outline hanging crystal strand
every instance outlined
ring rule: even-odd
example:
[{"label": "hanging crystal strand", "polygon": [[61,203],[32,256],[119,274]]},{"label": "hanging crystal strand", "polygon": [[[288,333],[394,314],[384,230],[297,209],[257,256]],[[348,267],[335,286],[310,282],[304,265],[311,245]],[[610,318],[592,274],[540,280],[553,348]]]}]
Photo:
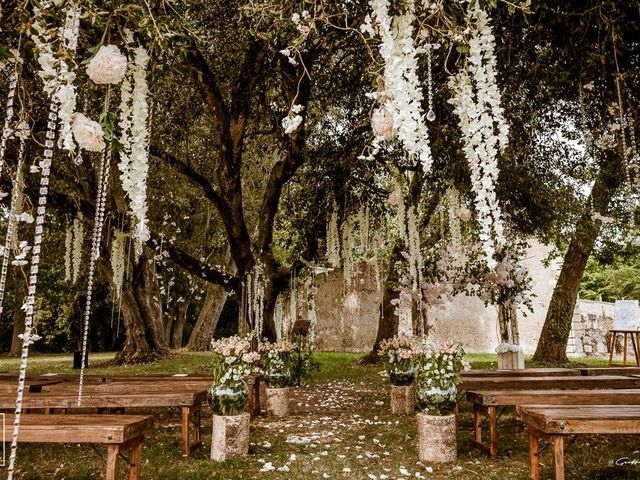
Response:
[{"label": "hanging crystal strand", "polygon": [[12,131],[11,127],[11,123],[14,113],[14,101],[18,80],[18,62],[16,60],[9,82],[9,89],[7,97],[6,106],[5,120],[2,132],[2,136],[0,142],[0,178],[4,167],[4,162],[6,150],[6,146]]},{"label": "hanging crystal strand", "polygon": [[92,245],[89,263],[87,295],[84,315],[82,353],[77,406],[81,405],[83,390],[84,371],[87,351],[88,334],[90,313],[96,262],[99,257],[100,245],[105,215],[106,199],[106,195],[109,179],[112,150],[111,145],[109,144],[100,164],[99,189],[96,201],[96,217],[93,230],[92,239]]},{"label": "hanging crystal strand", "polygon": [[30,273],[28,285],[28,294],[25,306],[25,325],[21,355],[21,359],[18,382],[15,413],[7,480],[13,480],[17,450],[18,437],[19,433],[26,374],[34,313],[35,297],[40,258],[40,253],[45,216],[51,165],[52,161],[54,141],[56,133],[56,125],[58,106],[57,100],[52,99],[50,106],[48,126],[45,143],[44,157],[39,163],[41,174],[37,214],[35,221],[35,232],[32,251]]},{"label": "hanging crystal strand", "polygon": [[427,43],[426,47],[427,59],[427,83],[428,105],[428,110],[426,118],[429,122],[433,122],[436,118],[433,107],[433,94],[432,71],[432,53],[433,45]]},{"label": "hanging crystal strand", "polygon": [[4,251],[2,257],[2,265],[0,273],[0,318],[2,317],[3,309],[3,303],[6,285],[6,280],[11,247],[14,237],[17,221],[15,217],[18,198],[22,189],[23,177],[22,173],[24,161],[25,138],[21,136],[20,140],[17,164],[16,169],[16,175],[13,188],[10,205],[10,211],[8,220]]}]

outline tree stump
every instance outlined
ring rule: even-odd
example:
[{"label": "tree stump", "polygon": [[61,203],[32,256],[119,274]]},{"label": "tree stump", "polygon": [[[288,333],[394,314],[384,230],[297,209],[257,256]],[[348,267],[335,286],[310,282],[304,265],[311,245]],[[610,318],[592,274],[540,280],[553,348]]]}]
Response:
[{"label": "tree stump", "polygon": [[525,369],[524,358],[524,354],[522,351],[518,352],[508,351],[508,352],[497,353],[498,363],[498,369]]},{"label": "tree stump", "polygon": [[413,385],[405,386],[400,386],[392,385],[391,388],[390,399],[391,411],[393,414],[406,415],[412,415],[415,411],[415,393]]},{"label": "tree stump", "polygon": [[454,414],[441,416],[427,414],[421,412],[416,415],[418,431],[418,454],[420,461],[425,462],[444,463],[456,461],[457,457],[456,428],[456,418]]},{"label": "tree stump", "polygon": [[280,418],[288,415],[289,406],[288,397],[288,387],[280,388],[272,388],[266,387],[266,407],[268,416]]},{"label": "tree stump", "polygon": [[212,443],[210,459],[221,462],[234,457],[243,456],[248,455],[249,441],[249,433],[250,417],[249,413],[243,413],[238,415],[232,416],[213,415]]}]

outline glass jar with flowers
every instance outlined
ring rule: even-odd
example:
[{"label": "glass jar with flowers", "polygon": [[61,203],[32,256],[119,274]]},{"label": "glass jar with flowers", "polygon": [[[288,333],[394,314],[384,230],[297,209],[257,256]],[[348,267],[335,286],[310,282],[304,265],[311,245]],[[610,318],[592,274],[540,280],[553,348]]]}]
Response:
[{"label": "glass jar with flowers", "polygon": [[461,345],[449,342],[440,345],[424,348],[422,352],[414,356],[414,363],[416,367],[416,400],[418,409],[432,415],[448,415],[454,411],[457,399],[457,386],[461,380],[461,370],[467,371],[470,367],[469,363],[463,359],[464,351]]},{"label": "glass jar with flowers", "polygon": [[414,356],[419,352],[419,347],[418,343],[415,339],[405,336],[397,336],[383,340],[380,344],[378,354],[382,357],[386,357],[387,361],[386,366],[392,386],[407,386],[413,383],[415,374],[414,370],[413,361]]},{"label": "glass jar with flowers", "polygon": [[266,341],[261,344],[259,350],[261,357],[261,365],[265,382],[269,388],[282,388],[287,387],[291,384],[293,355],[296,347],[290,340],[281,340],[274,343]]},{"label": "glass jar with flowers", "polygon": [[251,337],[232,336],[227,338],[212,341],[214,380],[209,390],[208,399],[215,414],[230,416],[238,415],[244,412],[249,402],[249,392],[245,377],[255,371],[260,358],[259,353],[251,351]]}]

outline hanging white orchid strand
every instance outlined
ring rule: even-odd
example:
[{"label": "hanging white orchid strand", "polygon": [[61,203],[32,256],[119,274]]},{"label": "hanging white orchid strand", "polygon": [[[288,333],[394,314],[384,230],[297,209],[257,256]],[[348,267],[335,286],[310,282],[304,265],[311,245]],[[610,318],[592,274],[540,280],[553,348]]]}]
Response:
[{"label": "hanging white orchid strand", "polygon": [[120,298],[125,274],[126,264],[125,254],[126,248],[126,234],[120,230],[116,229],[113,234],[111,253],[111,264],[113,275],[113,281],[116,298]]},{"label": "hanging white orchid strand", "polygon": [[71,259],[72,263],[72,283],[76,284],[80,274],[82,258],[82,252],[84,240],[84,220],[82,212],[78,212],[78,214],[74,220],[72,232],[73,232],[72,251]]},{"label": "hanging white orchid strand", "polygon": [[[60,85],[56,93],[57,100],[60,105],[58,114],[59,118],[59,134],[58,147],[72,153],[75,149],[75,144],[72,129],[73,116],[76,111],[76,87],[73,85],[76,75],[73,69],[69,70],[67,62],[61,60],[59,63],[60,68],[59,77]],[[81,10],[79,6],[72,2],[69,7],[66,13],[65,24],[61,32],[62,38],[71,58],[73,58],[77,47]]]},{"label": "hanging white orchid strand", "polygon": [[403,14],[391,17],[389,12],[390,0],[369,0],[372,11],[371,19],[377,26],[377,31],[381,40],[379,50],[384,62],[384,92],[380,92],[375,95],[382,104],[383,108],[390,114],[393,122],[392,127],[405,150],[420,161],[426,173],[431,169],[432,159],[428,131],[422,106],[423,92],[417,72],[418,68],[418,51],[414,44],[413,36],[415,17],[415,8],[413,0],[406,2]]},{"label": "hanging white orchid strand", "polygon": [[4,163],[7,143],[12,134],[11,124],[14,114],[14,101],[18,80],[18,65],[17,58],[9,79],[9,88],[7,96],[5,116],[5,120],[2,132],[2,136],[0,142],[0,177],[4,167]]},{"label": "hanging white orchid strand", "polygon": [[504,119],[500,105],[500,95],[495,76],[495,56],[493,50],[493,38],[487,15],[477,4],[471,8],[468,17],[471,27],[472,37],[469,42],[469,52],[468,65],[448,81],[454,96],[448,101],[454,105],[462,133],[463,149],[471,170],[471,181],[475,196],[477,218],[481,228],[480,239],[485,260],[490,268],[496,268],[495,251],[505,244],[502,216],[495,192],[495,186],[498,176],[497,156],[508,144],[508,127]]},{"label": "hanging white orchid strand", "polygon": [[135,227],[132,236],[135,241],[135,248],[137,257],[142,253],[142,246],[149,238],[146,214],[147,214],[146,190],[148,170],[148,148],[149,134],[148,127],[149,107],[147,102],[148,90],[146,79],[146,68],[149,56],[143,47],[137,47],[135,51],[135,59],[132,72],[133,82],[133,90],[131,94],[131,108],[128,103],[131,86],[127,79],[123,82],[120,114],[122,125],[122,139],[125,150],[120,156],[119,168],[121,172],[122,185],[129,199],[131,214],[135,223]]},{"label": "hanging white orchid strand", "polygon": [[65,281],[71,281],[72,277],[72,256],[73,234],[73,228],[72,224],[68,224],[66,229],[65,240]]}]

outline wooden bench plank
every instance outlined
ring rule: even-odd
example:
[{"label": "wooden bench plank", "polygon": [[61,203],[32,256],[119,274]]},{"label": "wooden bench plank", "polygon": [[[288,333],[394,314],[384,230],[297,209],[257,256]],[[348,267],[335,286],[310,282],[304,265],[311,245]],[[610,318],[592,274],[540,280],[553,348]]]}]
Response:
[{"label": "wooden bench plank", "polygon": [[467,391],[467,400],[475,404],[486,406],[490,405],[497,406],[509,406],[526,404],[533,405],[569,405],[573,404],[588,405],[625,405],[640,404],[640,389],[592,390],[585,389],[571,390],[554,390],[523,390]]},{"label": "wooden bench plank", "polygon": [[[141,393],[114,394],[110,393],[91,393],[83,395],[81,408],[154,408],[192,406],[200,404],[207,400],[207,391],[190,392],[178,391],[176,392],[157,392],[152,395]],[[23,401],[24,408],[47,408],[70,409],[78,408],[77,403],[77,391],[71,394],[57,393],[38,393],[25,395]],[[0,409],[14,408],[15,404],[15,395],[0,395]]]},{"label": "wooden bench plank", "polygon": [[578,369],[558,368],[528,368],[524,369],[510,370],[473,369],[461,374],[463,379],[475,377],[529,377],[552,376],[556,377],[561,376],[580,376],[582,372]]},{"label": "wooden bench plank", "polygon": [[636,367],[628,366],[630,367],[607,367],[581,368],[579,369],[582,375],[589,376],[614,375],[621,375],[625,376],[630,375],[640,375],[640,368]]},{"label": "wooden bench plank", "polygon": [[[123,443],[135,438],[142,436],[153,427],[153,416],[129,415],[53,415],[26,414],[21,416],[21,423],[18,442],[65,443]],[[12,429],[6,427],[2,441],[11,441]],[[14,420],[14,414],[6,414],[5,419],[6,425],[12,425]]]},{"label": "wooden bench plank", "polygon": [[[581,376],[547,377],[465,377],[458,387],[458,391],[473,390],[521,390],[554,389],[587,389],[636,388],[640,388],[640,378],[608,375],[609,376]],[[56,388],[54,386],[42,388]]]}]

